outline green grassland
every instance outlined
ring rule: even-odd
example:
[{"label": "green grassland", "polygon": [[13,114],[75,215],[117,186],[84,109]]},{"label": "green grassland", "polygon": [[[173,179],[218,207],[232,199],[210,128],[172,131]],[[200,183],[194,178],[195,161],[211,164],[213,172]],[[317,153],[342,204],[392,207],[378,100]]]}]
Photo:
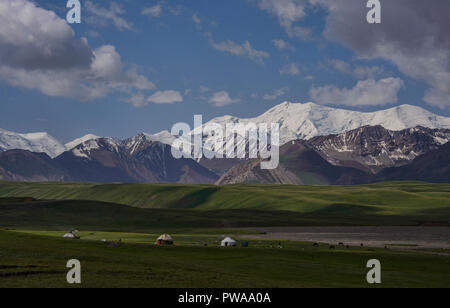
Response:
[{"label": "green grassland", "polygon": [[[75,258],[82,262],[82,287],[179,287],[183,288],[228,287],[372,287],[365,282],[367,260],[375,258],[382,262],[383,283],[380,287],[450,287],[450,259],[448,255],[431,251],[401,251],[355,247],[330,249],[325,243],[316,248],[310,243],[283,241],[280,248],[277,240],[250,240],[250,247],[222,248],[218,244],[225,234],[245,241],[245,235],[256,233],[251,227],[280,226],[334,226],[359,225],[363,226],[450,225],[450,185],[438,185],[422,183],[391,183],[346,187],[298,186],[233,186],[150,184],[13,183],[0,181],[0,287],[70,287],[66,282],[66,261]],[[153,244],[160,233],[169,233],[174,237],[176,246],[171,247],[158,247]],[[81,240],[62,240],[62,235],[72,228],[80,230]],[[108,247],[102,240],[123,242],[119,247]]]},{"label": "green grassland", "polygon": [[[267,226],[356,225],[418,225],[431,224],[450,225],[450,185],[402,182],[343,187],[329,186],[278,186],[246,185],[226,186],[155,184],[88,184],[66,183],[20,183],[0,182],[0,222],[0,226],[25,228],[60,227],[76,226],[96,230],[137,232],[176,228],[229,228]],[[14,198],[32,197],[41,200],[27,203],[14,204]]]},{"label": "green grassland", "polygon": [[[176,235],[175,240],[177,245],[173,247],[158,247],[152,244],[155,239],[153,235],[131,234],[87,233],[88,238],[78,241],[61,239],[57,233],[35,232],[31,234],[9,231],[0,231],[0,287],[186,287],[194,288],[215,287],[233,288],[250,287],[259,288],[282,287],[292,288],[301,287],[375,287],[366,283],[366,262],[374,257],[382,262],[382,284],[377,287],[450,287],[450,258],[421,252],[404,252],[352,247],[348,249],[343,247],[330,250],[327,244],[315,248],[309,243],[283,242],[281,249],[276,247],[278,243],[267,241],[250,241],[250,248],[219,248],[217,238],[209,236],[199,236],[194,239],[190,236]],[[66,266],[67,261],[74,258],[80,260],[82,267],[82,284],[78,286],[68,285],[65,279],[67,271]],[[119,247],[111,248],[97,239],[104,238],[123,238],[123,244]],[[201,246],[208,241],[209,247]]]},{"label": "green grassland", "polygon": [[331,186],[249,185],[214,186],[201,185],[147,184],[88,184],[66,183],[22,183],[0,182],[0,197],[33,197],[37,199],[58,200],[91,200],[116,203],[140,208],[189,209],[206,210],[229,209],[254,209],[295,211],[303,213],[325,208],[334,204],[342,204],[372,207],[385,214],[411,213],[424,208],[438,209],[450,206],[450,184],[434,184],[401,182],[354,186]]}]

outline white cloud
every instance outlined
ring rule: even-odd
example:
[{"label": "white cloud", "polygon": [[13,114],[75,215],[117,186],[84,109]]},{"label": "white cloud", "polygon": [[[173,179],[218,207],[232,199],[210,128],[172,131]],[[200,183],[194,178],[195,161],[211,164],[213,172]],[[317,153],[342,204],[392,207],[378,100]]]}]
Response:
[{"label": "white cloud", "polygon": [[183,102],[183,98],[181,94],[177,91],[169,90],[165,91],[158,91],[148,98],[148,102],[151,102],[157,104],[171,104],[181,102]]},{"label": "white cloud", "polygon": [[295,63],[291,63],[285,66],[280,69],[280,74],[283,75],[287,75],[296,76],[300,75],[300,70],[297,64]]},{"label": "white cloud", "polygon": [[101,37],[101,34],[100,33],[96,31],[91,29],[92,30],[89,30],[87,35],[92,38],[97,38]]},{"label": "white cloud", "polygon": [[95,24],[104,25],[111,23],[119,30],[132,30],[132,25],[122,17],[126,12],[120,4],[111,0],[109,8],[104,8],[97,4],[89,0],[85,3],[88,15],[87,19],[89,23]]},{"label": "white cloud", "polygon": [[303,39],[309,39],[311,36],[311,29],[294,24],[303,19],[306,15],[306,0],[259,0],[259,8],[268,12],[273,15],[277,16],[280,24],[285,30],[290,37],[297,37]]},{"label": "white cloud", "polygon": [[173,15],[178,16],[182,14],[184,10],[185,9],[183,5],[179,4],[178,5],[168,6],[167,8],[169,12]]},{"label": "white cloud", "polygon": [[202,93],[206,93],[210,91],[211,91],[211,89],[203,85],[201,85],[200,88],[200,92]]},{"label": "white cloud", "polygon": [[[259,8],[268,12],[278,18],[280,24],[290,36],[309,37],[312,30],[297,25],[306,17],[308,9],[312,11],[318,8],[323,9],[328,13],[324,34],[327,39],[341,43],[353,49],[361,59],[384,59],[396,65],[401,72],[410,77],[427,83],[430,87],[425,93],[424,102],[442,108],[450,108],[450,37],[447,32],[450,27],[450,20],[448,16],[450,1],[434,1],[432,5],[422,0],[400,0],[383,2],[383,12],[382,23],[376,26],[367,23],[365,17],[368,11],[362,0],[258,0]],[[357,78],[370,78],[380,73],[354,68],[351,73],[358,74]]]},{"label": "white cloud", "polygon": [[245,56],[259,63],[262,63],[264,59],[269,58],[270,54],[266,52],[257,50],[252,47],[249,41],[246,41],[241,45],[231,40],[224,41],[219,43],[215,42],[211,35],[209,33],[210,42],[213,47],[218,50],[224,52],[239,56]]},{"label": "white cloud", "polygon": [[351,74],[352,72],[352,68],[350,64],[342,60],[341,60],[334,59],[329,61],[331,66],[336,70],[347,74]]},{"label": "white cloud", "polygon": [[266,100],[276,100],[284,96],[289,90],[289,88],[288,87],[284,87],[276,90],[271,94],[267,94],[263,96],[263,99]]},{"label": "white cloud", "polygon": [[400,78],[391,78],[382,79],[378,81],[371,79],[360,81],[351,89],[345,88],[341,89],[333,85],[329,85],[316,88],[315,87],[311,88],[310,93],[312,100],[319,104],[328,105],[357,106],[374,106],[390,104],[398,102],[398,91],[404,86],[404,82]]},{"label": "white cloud", "polygon": [[160,17],[162,13],[163,9],[162,10],[162,5],[159,4],[151,7],[149,7],[143,8],[141,12],[142,15],[152,18]]},{"label": "white cloud", "polygon": [[135,107],[143,107],[148,105],[148,103],[146,100],[145,96],[141,93],[137,93],[126,100],[125,101],[131,104]]},{"label": "white cloud", "polygon": [[[181,94],[178,91],[168,90],[166,91],[158,91],[154,93],[154,94],[147,98],[142,93],[138,93],[125,100],[125,102],[129,103],[136,107],[146,107],[149,103],[160,104],[172,104],[180,102],[184,100]],[[184,94],[189,96],[190,90],[186,90]]]},{"label": "white cloud", "polygon": [[134,90],[147,90],[155,88],[154,84],[148,81],[146,77],[139,75],[135,69],[124,70],[121,58],[114,46],[106,45],[93,50],[89,46],[86,39],[77,40],[73,31],[65,21],[52,12],[38,7],[29,0],[1,0],[0,5],[0,20],[4,23],[0,29],[0,80],[12,86],[38,90],[47,95],[73,98],[81,100],[92,100],[103,97],[110,93],[119,91],[128,93]]},{"label": "white cloud", "polygon": [[335,60],[330,60],[330,64],[334,69],[343,73],[351,75],[358,79],[376,78],[375,77],[384,73],[384,69],[379,66],[358,66],[352,67],[352,65],[342,60],[333,59]]},{"label": "white cloud", "polygon": [[214,93],[210,100],[210,102],[214,104],[217,107],[222,107],[241,101],[238,99],[233,99],[231,98],[229,93],[225,91],[222,91]]},{"label": "white cloud", "polygon": [[353,71],[352,73],[355,77],[359,79],[368,78],[375,78],[375,77],[384,73],[384,68],[379,66],[356,66]]},{"label": "white cloud", "polygon": [[199,17],[195,14],[192,16],[192,21],[193,19],[194,23],[199,24],[201,23],[201,21]]},{"label": "white cloud", "polygon": [[448,16],[450,1],[433,1],[432,5],[424,0],[400,0],[383,2],[383,10],[382,23],[375,27],[367,23],[361,16],[367,15],[367,9],[357,0],[308,0],[314,4],[320,4],[328,13],[324,34],[326,38],[339,42],[355,50],[359,57],[365,59],[384,59],[396,65],[402,73],[417,80],[425,81],[431,88],[425,92],[424,100],[429,104],[444,108],[450,108],[450,37],[448,33],[450,26],[450,20]]},{"label": "white cloud", "polygon": [[276,39],[272,41],[275,47],[276,47],[280,50],[287,50],[294,51],[295,49],[290,43],[282,39]]}]

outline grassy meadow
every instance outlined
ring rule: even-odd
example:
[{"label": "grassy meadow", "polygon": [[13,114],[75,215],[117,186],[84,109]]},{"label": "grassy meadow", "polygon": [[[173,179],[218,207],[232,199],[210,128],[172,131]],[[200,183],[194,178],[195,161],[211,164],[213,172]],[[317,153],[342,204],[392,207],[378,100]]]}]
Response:
[{"label": "grassy meadow", "polygon": [[[282,242],[282,248],[277,248],[278,241],[250,241],[250,248],[220,248],[217,237],[181,235],[174,236],[176,245],[172,247],[158,247],[154,245],[155,235],[91,233],[90,237],[79,241],[61,239],[58,233],[35,232],[27,233],[16,231],[0,231],[0,287],[152,287],[156,288],[165,287],[203,288],[207,287],[236,288],[259,288],[344,287],[450,287],[450,257],[421,252],[406,252],[354,247],[349,248],[341,247],[331,250],[327,244],[314,247],[310,243]],[[382,262],[382,284],[377,286],[368,285],[366,281],[366,262],[374,257]],[[68,285],[65,279],[67,271],[66,262],[73,258],[80,259],[82,268],[82,284],[78,286]],[[103,237],[120,238],[124,241],[120,247],[111,248],[98,240]],[[203,246],[206,241],[209,247]]]},{"label": "grassy meadow", "polygon": [[[256,233],[251,227],[286,226],[404,226],[433,225],[448,226],[450,221],[450,186],[421,183],[391,183],[346,187],[300,186],[227,186],[152,184],[24,183],[0,182],[0,287],[70,287],[65,280],[67,270],[65,266],[69,259],[79,259],[82,264],[82,287],[168,287],[195,288],[216,287],[229,288],[252,287],[256,288],[285,287],[375,287],[366,283],[366,261],[375,258],[382,262],[383,284],[379,287],[450,287],[450,257],[437,251],[427,250],[401,251],[355,247],[331,249],[326,243],[316,247],[309,243],[282,241],[279,249],[279,240],[249,240],[244,237]],[[248,240],[250,247],[220,248],[220,240],[228,234],[239,241]],[[175,247],[160,247],[153,245],[160,233],[169,233],[175,238]],[[62,235],[72,229],[80,230],[81,240],[62,240]],[[123,241],[120,247],[108,247],[103,241]]]},{"label": "grassy meadow", "polygon": [[[115,204],[117,211],[125,211],[117,205],[127,206],[128,215],[141,215],[160,216],[161,225],[170,224],[174,217],[179,219],[178,225],[191,225],[205,227],[288,225],[416,225],[421,222],[441,222],[448,223],[450,219],[450,184],[435,184],[402,182],[355,186],[288,186],[240,185],[224,186],[156,184],[89,184],[67,183],[22,183],[0,182],[0,198],[29,197],[41,200],[60,200],[76,201],[76,203],[63,203],[70,213],[70,207],[79,207],[87,212],[94,210],[94,214],[101,215],[101,210],[95,211],[92,207],[107,207],[107,204]],[[154,211],[134,211],[129,207]],[[101,202],[96,204],[87,201]]]}]

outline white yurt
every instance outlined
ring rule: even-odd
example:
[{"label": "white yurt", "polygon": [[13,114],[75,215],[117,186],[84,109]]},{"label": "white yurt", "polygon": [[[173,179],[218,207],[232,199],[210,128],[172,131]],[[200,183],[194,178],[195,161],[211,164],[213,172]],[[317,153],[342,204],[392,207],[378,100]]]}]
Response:
[{"label": "white yurt", "polygon": [[173,245],[174,243],[173,239],[170,235],[166,234],[163,234],[157,239],[156,244],[159,245]]},{"label": "white yurt", "polygon": [[63,238],[70,239],[75,239],[76,238],[74,234],[72,233],[68,233],[64,235]]},{"label": "white yurt", "polygon": [[80,239],[80,235],[79,237],[78,232],[77,230],[74,230],[64,235],[63,238],[68,239]]},{"label": "white yurt", "polygon": [[229,237],[227,237],[221,242],[221,246],[224,247],[233,247],[237,246],[237,242]]}]

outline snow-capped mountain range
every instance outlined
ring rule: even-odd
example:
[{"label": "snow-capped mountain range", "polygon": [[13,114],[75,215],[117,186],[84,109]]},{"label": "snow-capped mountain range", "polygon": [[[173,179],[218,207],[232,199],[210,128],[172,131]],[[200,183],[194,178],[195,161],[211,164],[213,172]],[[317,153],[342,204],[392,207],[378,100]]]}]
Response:
[{"label": "snow-capped mountain range", "polygon": [[[450,118],[439,116],[420,107],[409,105],[403,105],[389,109],[375,112],[367,113],[334,108],[324,106],[312,103],[293,103],[285,102],[272,108],[260,116],[255,118],[245,119],[229,116],[218,117],[205,124],[215,123],[225,127],[228,122],[245,124],[250,123],[280,123],[280,144],[282,145],[294,140],[309,140],[315,137],[347,132],[365,126],[381,126],[389,130],[398,131],[419,126],[429,128],[450,129]],[[37,133],[21,134],[0,129],[0,152],[13,149],[19,149],[45,153],[54,158],[66,151],[70,150],[85,142],[99,138],[99,136],[90,134],[72,141],[64,145],[53,137],[46,133]],[[149,141],[171,144],[175,138],[167,130],[157,134],[144,134]]]},{"label": "snow-capped mountain range", "polygon": [[251,123],[280,123],[280,146],[294,140],[308,140],[314,137],[321,136],[344,133],[365,126],[381,126],[389,130],[398,131],[419,126],[430,128],[441,128],[450,129],[450,118],[439,116],[428,111],[420,107],[409,105],[403,105],[389,109],[380,111],[367,113],[333,108],[312,103],[304,103],[306,104],[285,102],[272,108],[260,116],[255,118],[245,119],[229,116],[216,118],[205,124],[214,123],[224,126],[228,123],[240,123],[244,124]]}]

